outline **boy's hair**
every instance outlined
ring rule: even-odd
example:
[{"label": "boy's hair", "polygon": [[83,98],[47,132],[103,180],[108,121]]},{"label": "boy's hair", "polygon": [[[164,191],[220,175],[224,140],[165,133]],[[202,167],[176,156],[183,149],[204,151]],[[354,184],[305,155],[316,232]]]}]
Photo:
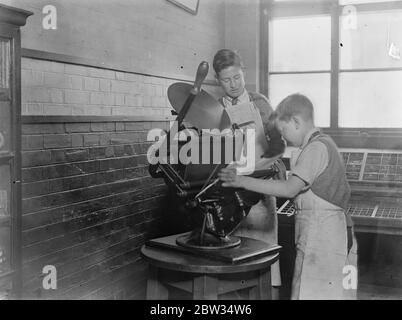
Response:
[{"label": "boy's hair", "polygon": [[236,52],[232,50],[228,49],[220,49],[215,55],[213,61],[213,67],[215,71],[216,74],[219,75],[219,72],[224,69],[233,66],[237,66],[241,68],[243,68],[242,60],[239,54]]},{"label": "boy's hair", "polygon": [[305,96],[301,94],[297,93],[296,94],[292,94],[288,96],[281,101],[277,107],[275,111],[275,115],[276,119],[284,121],[289,121],[293,116],[297,115],[301,116],[303,120],[308,121],[314,121],[314,111],[312,102]]}]

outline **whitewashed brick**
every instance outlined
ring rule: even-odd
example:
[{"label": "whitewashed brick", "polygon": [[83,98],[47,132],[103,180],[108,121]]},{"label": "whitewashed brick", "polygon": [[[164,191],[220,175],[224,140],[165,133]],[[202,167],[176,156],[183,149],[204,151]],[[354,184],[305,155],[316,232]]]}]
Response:
[{"label": "whitewashed brick", "polygon": [[161,85],[165,84],[165,80],[164,78],[156,77],[152,77],[152,83],[154,84]]},{"label": "whitewashed brick", "polygon": [[72,75],[68,77],[71,84],[71,88],[77,90],[82,90],[83,88],[83,78],[81,76],[77,75]]},{"label": "whitewashed brick", "polygon": [[151,105],[151,97],[147,96],[143,96],[143,103],[144,107],[150,107]]},{"label": "whitewashed brick", "polygon": [[137,98],[137,105],[138,107],[142,107],[144,106],[143,97],[140,95],[136,96]]},{"label": "whitewashed brick", "polygon": [[21,80],[22,86],[42,86],[43,84],[43,73],[40,71],[28,70],[22,69],[21,72]]},{"label": "whitewashed brick", "polygon": [[144,94],[148,96],[154,96],[155,94],[155,87],[153,85],[147,84],[146,84],[144,88],[145,90]]},{"label": "whitewashed brick", "polygon": [[128,107],[117,107],[112,109],[112,115],[127,115],[128,113],[130,108]]},{"label": "whitewashed brick", "polygon": [[53,88],[49,88],[50,102],[55,103],[63,103],[63,91],[59,89]]},{"label": "whitewashed brick", "polygon": [[118,80],[125,80],[125,73],[123,72],[117,71],[115,73],[117,81]]},{"label": "whitewashed brick", "polygon": [[47,89],[42,87],[22,87],[21,94],[22,103],[39,102],[50,102],[50,98],[49,93]]},{"label": "whitewashed brick", "polygon": [[72,115],[72,106],[68,105],[59,105],[45,104],[44,107],[44,111],[43,111],[45,115],[50,115],[48,114],[55,115]]},{"label": "whitewashed brick", "polygon": [[147,112],[147,115],[156,116],[157,114],[157,112],[155,108],[151,108],[149,107],[150,108],[146,108]]},{"label": "whitewashed brick", "polygon": [[65,102],[71,104],[87,104],[89,101],[89,95],[87,92],[83,92],[78,90],[66,90],[65,93]]},{"label": "whitewashed brick", "polygon": [[136,116],[140,115],[137,113],[139,113],[137,109],[138,108],[132,107],[130,108],[128,108],[127,111],[127,115],[132,116]]},{"label": "whitewashed brick", "polygon": [[110,92],[111,88],[111,81],[107,79],[99,79],[100,83],[100,91],[105,92]]},{"label": "whitewashed brick", "polygon": [[117,80],[112,80],[111,83],[111,90],[112,92],[123,93],[129,93],[132,89],[132,84],[134,83],[130,82]]},{"label": "whitewashed brick", "polygon": [[24,110],[23,113],[23,114],[30,115],[42,115],[44,112],[43,104],[34,103],[32,104],[25,104],[26,108],[25,112]]},{"label": "whitewashed brick", "polygon": [[115,71],[103,69],[97,68],[91,68],[90,71],[90,76],[95,77],[102,78],[115,79]]},{"label": "whitewashed brick", "polygon": [[164,107],[164,99],[160,97],[152,97],[151,101],[152,105],[152,107]]},{"label": "whitewashed brick", "polygon": [[103,93],[99,92],[99,93],[92,92],[90,95],[90,104],[112,105],[114,104],[114,101],[115,95],[111,93]]},{"label": "whitewashed brick", "polygon": [[22,115],[27,114],[28,106],[28,104],[24,103],[22,103],[21,106],[21,113]]},{"label": "whitewashed brick", "polygon": [[100,85],[99,79],[93,78],[84,78],[84,90],[93,91],[99,91]]},{"label": "whitewashed brick", "polygon": [[101,106],[87,106],[85,110],[85,114],[88,115],[107,115],[109,114],[104,114],[103,107]]},{"label": "whitewashed brick", "polygon": [[153,84],[153,77],[151,76],[144,76],[143,83],[146,84]]},{"label": "whitewashed brick", "polygon": [[52,88],[57,88],[70,89],[72,86],[69,77],[64,74],[60,73],[53,73],[45,72],[44,75],[44,86]]},{"label": "whitewashed brick", "polygon": [[125,103],[123,103],[127,106],[138,106],[138,98],[137,96],[129,95],[125,95]]},{"label": "whitewashed brick", "polygon": [[115,105],[121,106],[124,105],[125,101],[125,94],[115,94]]},{"label": "whitewashed brick", "polygon": [[130,91],[129,93],[132,95],[135,95],[140,94],[139,87],[139,85],[137,83],[133,82],[131,82]]},{"label": "whitewashed brick", "polygon": [[85,115],[85,110],[86,106],[80,105],[76,105],[75,107],[73,104],[72,109],[72,115]]},{"label": "whitewashed brick", "polygon": [[164,89],[162,85],[158,85],[156,86],[155,87],[155,95],[160,97],[161,96],[165,95],[164,94]]},{"label": "whitewashed brick", "polygon": [[38,71],[43,71],[52,72],[63,73],[64,71],[64,64],[62,63],[48,61],[28,58],[23,58],[21,64],[22,69],[28,69]]},{"label": "whitewashed brick", "polygon": [[139,83],[138,81],[137,86],[138,93],[142,95],[145,94],[145,84],[140,82]]},{"label": "whitewashed brick", "polygon": [[114,108],[107,106],[102,106],[99,111],[100,111],[100,114],[98,114],[104,116],[108,116],[112,115],[112,109]]},{"label": "whitewashed brick", "polygon": [[132,73],[125,73],[125,79],[126,81],[137,82],[142,82],[144,76],[138,74]]},{"label": "whitewashed brick", "polygon": [[65,67],[65,72],[68,74],[75,75],[88,76],[89,74],[89,70],[90,68],[83,66],[76,65],[70,64],[66,64]]}]

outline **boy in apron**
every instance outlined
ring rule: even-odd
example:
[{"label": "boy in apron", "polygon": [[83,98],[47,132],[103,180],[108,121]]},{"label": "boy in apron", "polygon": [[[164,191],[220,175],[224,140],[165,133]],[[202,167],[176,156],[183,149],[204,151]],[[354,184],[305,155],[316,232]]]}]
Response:
[{"label": "boy in apron", "polygon": [[295,222],[296,257],[292,286],[292,299],[348,299],[356,297],[356,286],[345,286],[344,266],[355,267],[357,278],[357,245],[353,237],[352,222],[349,216],[345,214],[350,196],[350,187],[347,181],[342,159],[333,140],[314,126],[313,107],[309,99],[299,93],[287,97],[279,104],[275,113],[277,126],[283,137],[294,146],[300,148],[291,155],[291,175],[287,181],[265,181],[237,175],[234,169],[223,169],[220,173],[220,178],[224,182],[223,186],[240,187],[253,191],[281,197],[294,198],[297,211]]},{"label": "boy in apron", "polygon": [[[269,126],[268,120],[273,111],[266,97],[258,93],[248,92],[245,88],[244,74],[242,68],[242,64],[240,56],[232,50],[224,49],[218,51],[214,57],[213,65],[217,82],[226,94],[219,100],[228,112],[231,119],[232,123],[240,124],[247,119],[236,118],[230,111],[234,108],[247,108],[247,117],[252,118],[254,123],[250,126],[255,130],[255,170],[268,169],[274,163],[272,157],[283,153],[284,147],[284,143],[278,143],[274,146],[268,142],[269,135],[273,136],[276,132],[279,137],[280,135],[276,129]],[[276,198],[270,195],[265,195],[257,204],[252,207],[247,217],[236,231],[235,235],[248,237],[264,241],[268,243],[278,244],[277,231]],[[279,288],[281,281],[279,265],[279,260],[271,266],[272,298],[279,299]],[[284,179],[286,170],[284,166],[277,160],[276,165],[280,168]]]}]

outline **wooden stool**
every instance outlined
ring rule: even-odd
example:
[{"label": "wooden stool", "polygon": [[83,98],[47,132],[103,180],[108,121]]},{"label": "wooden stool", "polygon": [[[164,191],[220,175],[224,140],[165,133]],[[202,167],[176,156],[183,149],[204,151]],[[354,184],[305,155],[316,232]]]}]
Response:
[{"label": "wooden stool", "polygon": [[205,299],[212,300],[217,300],[219,295],[243,289],[249,289],[249,299],[271,299],[271,276],[270,267],[279,257],[279,253],[263,256],[259,256],[253,259],[243,262],[235,264],[214,260],[204,257],[164,248],[160,248],[144,245],[141,249],[141,253],[143,257],[149,264],[149,275],[147,283],[147,299],[169,299],[169,287],[171,287],[182,290],[191,294],[193,299],[201,300]]}]

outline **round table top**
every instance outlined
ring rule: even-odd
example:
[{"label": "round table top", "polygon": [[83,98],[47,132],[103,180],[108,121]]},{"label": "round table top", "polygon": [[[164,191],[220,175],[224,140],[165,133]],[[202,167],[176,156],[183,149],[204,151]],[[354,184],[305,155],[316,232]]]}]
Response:
[{"label": "round table top", "polygon": [[245,272],[264,269],[267,268],[279,259],[279,253],[257,257],[246,261],[234,264],[214,259],[209,259],[203,256],[199,256],[170,249],[153,247],[151,246],[143,245],[140,252],[147,262],[157,267],[178,271],[196,273],[212,274],[217,273],[232,273]]}]

